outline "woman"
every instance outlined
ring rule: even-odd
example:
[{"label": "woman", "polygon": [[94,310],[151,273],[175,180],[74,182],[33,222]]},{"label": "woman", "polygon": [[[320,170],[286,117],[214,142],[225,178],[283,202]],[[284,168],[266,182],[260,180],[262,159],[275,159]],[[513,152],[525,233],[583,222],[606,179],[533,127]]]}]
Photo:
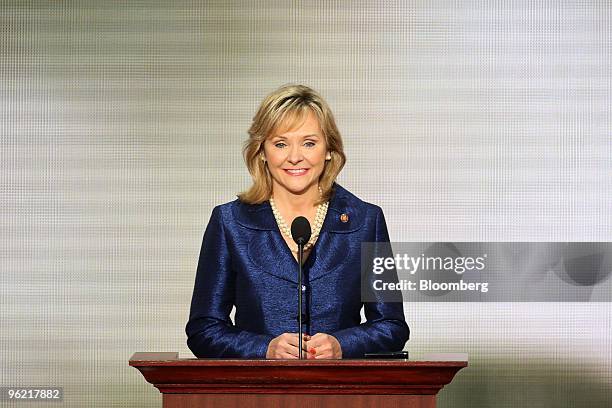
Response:
[{"label": "woman", "polygon": [[[302,352],[309,358],[356,358],[369,352],[402,350],[409,334],[401,303],[361,302],[361,242],[387,242],[389,237],[381,208],[362,201],[334,182],[345,162],[341,137],[327,103],[312,89],[299,85],[288,85],[280,88],[265,98],[254,118],[244,150],[245,161],[254,181],[252,187],[232,202],[216,207],[213,211],[203,239],[189,318],[186,328],[188,346],[197,357],[298,358],[297,317],[297,246],[293,241],[288,227],[297,216],[306,216],[312,226],[312,237],[305,247],[303,298],[303,331],[306,335]],[[360,309],[363,305],[367,322],[361,323]],[[229,316],[233,305],[236,309],[234,325]]]}]

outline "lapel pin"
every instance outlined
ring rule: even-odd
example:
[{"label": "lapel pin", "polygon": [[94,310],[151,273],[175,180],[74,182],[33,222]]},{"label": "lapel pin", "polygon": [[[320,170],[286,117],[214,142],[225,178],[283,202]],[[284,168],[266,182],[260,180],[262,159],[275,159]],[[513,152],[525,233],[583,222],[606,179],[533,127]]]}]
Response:
[{"label": "lapel pin", "polygon": [[349,221],[349,217],[348,214],[344,213],[343,212],[340,216],[340,221],[344,223],[346,223]]}]

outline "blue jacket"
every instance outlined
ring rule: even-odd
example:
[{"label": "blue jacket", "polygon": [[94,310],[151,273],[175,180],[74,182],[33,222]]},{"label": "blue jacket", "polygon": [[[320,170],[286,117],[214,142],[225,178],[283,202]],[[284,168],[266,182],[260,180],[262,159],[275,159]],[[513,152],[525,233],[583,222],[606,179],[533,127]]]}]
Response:
[{"label": "blue jacket", "polygon": [[[186,327],[188,346],[196,357],[251,358],[265,358],[269,342],[281,333],[297,333],[297,263],[280,233],[268,202],[257,205],[250,205],[235,201],[215,207],[205,232],[197,270],[189,320]],[[319,238],[304,265],[303,310],[304,316],[303,331],[312,335],[321,332],[333,335],[341,345],[343,358],[358,358],[369,352],[402,350],[410,333],[405,321],[402,303],[361,302],[361,242],[389,242],[388,232],[382,210],[377,206],[364,202],[340,186],[336,185]],[[363,305],[367,322],[361,323],[360,309]],[[234,325],[229,316],[233,306],[236,308]]]}]

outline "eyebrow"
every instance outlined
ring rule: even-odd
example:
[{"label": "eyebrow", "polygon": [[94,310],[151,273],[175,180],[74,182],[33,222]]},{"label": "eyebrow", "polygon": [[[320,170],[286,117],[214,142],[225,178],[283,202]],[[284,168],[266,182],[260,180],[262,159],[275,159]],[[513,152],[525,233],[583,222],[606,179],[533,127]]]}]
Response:
[{"label": "eyebrow", "polygon": [[[314,137],[319,138],[322,136],[318,134],[309,134],[301,137],[303,139],[309,138],[310,137]],[[287,139],[287,137],[286,136],[278,135],[274,135],[269,139]]]}]

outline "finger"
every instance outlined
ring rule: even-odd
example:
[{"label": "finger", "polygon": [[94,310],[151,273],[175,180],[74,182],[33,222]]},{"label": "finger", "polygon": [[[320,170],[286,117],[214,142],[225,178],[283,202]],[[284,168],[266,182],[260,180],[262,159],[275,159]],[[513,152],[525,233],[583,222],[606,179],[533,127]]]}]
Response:
[{"label": "finger", "polygon": [[327,340],[318,338],[319,339],[315,339],[308,342],[308,348],[314,348],[317,350],[318,350],[326,344],[328,343],[325,341]]},{"label": "finger", "polygon": [[276,359],[287,359],[296,358],[281,348],[278,348],[273,355],[273,358]]},{"label": "finger", "polygon": [[[285,333],[281,336],[282,338],[282,346],[285,351],[291,354],[294,358],[298,358],[299,334],[295,333]],[[306,334],[303,338],[302,345],[302,352],[303,358],[307,358],[307,336],[310,336]]]},{"label": "finger", "polygon": [[285,348],[284,349],[284,353],[285,353],[291,357],[288,358],[298,358],[297,348],[295,347],[287,347]]},{"label": "finger", "polygon": [[[292,356],[292,358],[298,358],[298,348],[295,346],[286,346],[289,347],[285,349],[286,352],[291,354]],[[302,358],[307,358],[308,355],[307,351],[304,346],[302,350]]]},{"label": "finger", "polygon": [[[302,358],[307,358],[307,351],[306,346],[304,343],[301,351],[302,353]],[[297,359],[298,355],[298,347],[296,346],[292,346],[291,351],[295,356]]]},{"label": "finger", "polygon": [[282,348],[284,351],[293,355],[296,357],[298,356],[298,349],[297,344],[288,343],[284,343],[282,347]]},{"label": "finger", "polygon": [[283,351],[280,358],[289,359],[295,359],[298,357],[294,355],[285,351]]},{"label": "finger", "polygon": [[[290,336],[286,337],[286,344],[290,345],[296,348],[296,352],[297,354],[297,349],[299,346],[299,339],[297,335],[289,337]],[[310,341],[305,338],[303,338],[302,344],[302,348],[305,352],[307,349],[307,342]]]},{"label": "finger", "polygon": [[293,346],[297,348],[299,343],[298,337],[299,336],[295,335],[294,336],[289,334],[284,338],[286,344]]},{"label": "finger", "polygon": [[321,342],[321,340],[317,338],[310,338],[312,339],[307,342],[309,348],[313,347],[317,348],[316,347],[320,346]]},{"label": "finger", "polygon": [[[289,349],[297,355],[298,351],[299,344],[297,342],[295,343],[286,343],[286,348]],[[302,352],[306,353],[310,347],[308,346],[307,342],[302,342]]]},{"label": "finger", "polygon": [[308,349],[315,348],[316,348],[320,346],[320,341],[316,340],[311,340],[307,342],[307,345]]},{"label": "finger", "polygon": [[318,359],[328,359],[333,357],[333,352],[332,354],[331,349],[327,349],[327,348],[323,350],[318,350],[317,355],[315,355],[315,358]]}]

